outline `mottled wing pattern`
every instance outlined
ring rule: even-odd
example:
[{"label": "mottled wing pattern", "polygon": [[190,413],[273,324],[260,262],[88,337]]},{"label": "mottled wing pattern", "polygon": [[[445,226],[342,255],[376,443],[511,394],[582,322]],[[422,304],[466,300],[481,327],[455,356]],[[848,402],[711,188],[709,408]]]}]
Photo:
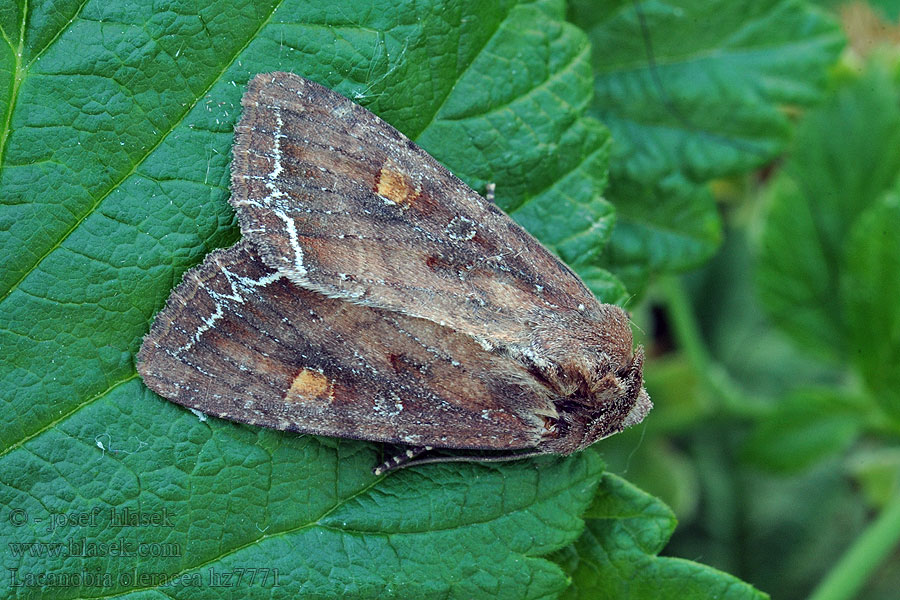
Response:
[{"label": "mottled wing pattern", "polygon": [[[544,431],[541,406],[554,415],[552,403],[520,367],[481,349],[471,338],[421,319],[337,300],[297,287],[282,274],[267,266],[250,243],[243,241],[230,249],[211,252],[200,266],[188,272],[157,318],[138,355],[138,369],[149,388],[178,403],[218,417],[277,429],[415,445],[502,450],[536,447]],[[453,433],[448,438],[447,423],[453,423]]]},{"label": "mottled wing pattern", "polygon": [[483,199],[406,137],[373,114],[335,92],[291,73],[273,73],[256,75],[243,99],[243,115],[237,128],[232,167],[232,199],[244,234],[258,246],[265,262],[305,288],[445,324],[491,344],[527,343],[532,325],[562,311],[594,311],[598,304],[576,275],[494,205]]}]

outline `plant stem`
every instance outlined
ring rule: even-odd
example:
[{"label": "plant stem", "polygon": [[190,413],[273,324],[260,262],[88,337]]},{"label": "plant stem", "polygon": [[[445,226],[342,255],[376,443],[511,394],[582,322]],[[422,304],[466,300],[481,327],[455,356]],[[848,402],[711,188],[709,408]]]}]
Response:
[{"label": "plant stem", "polygon": [[731,378],[727,371],[710,356],[702,339],[696,317],[681,280],[676,276],[661,277],[657,284],[664,296],[677,340],[681,349],[700,378],[714,393],[720,400],[722,409],[735,416],[757,419],[769,414],[769,408],[748,398]]},{"label": "plant stem", "polygon": [[872,573],[900,542],[900,495],[895,495],[887,504],[879,515],[856,540],[813,592],[809,600],[848,600],[854,597],[864,585]]}]

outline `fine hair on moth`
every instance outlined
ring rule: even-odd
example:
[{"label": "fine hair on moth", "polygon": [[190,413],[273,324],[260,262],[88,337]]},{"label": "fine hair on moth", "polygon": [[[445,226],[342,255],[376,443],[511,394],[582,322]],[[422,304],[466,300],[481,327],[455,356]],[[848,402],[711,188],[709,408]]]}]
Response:
[{"label": "fine hair on moth", "polygon": [[[577,275],[495,205],[476,193],[418,146],[374,114],[332,90],[291,73],[275,72],[254,76],[244,95],[232,153],[230,203],[236,210],[243,238],[232,247],[214,251],[186,274],[156,318],[138,353],[137,368],[147,386],[163,397],[207,415],[280,430],[389,443],[408,448],[374,470],[378,473],[402,466],[451,460],[507,460],[542,454],[568,455],[642,420],[652,406],[642,384],[643,350],[634,350],[629,319],[623,309],[598,302]],[[463,452],[454,456],[420,456],[434,448]]]}]

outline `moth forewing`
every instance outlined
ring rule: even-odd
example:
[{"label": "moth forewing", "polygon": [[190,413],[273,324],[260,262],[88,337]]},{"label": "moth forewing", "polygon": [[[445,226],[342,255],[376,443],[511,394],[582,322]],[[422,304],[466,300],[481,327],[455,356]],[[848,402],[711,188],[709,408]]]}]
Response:
[{"label": "moth forewing", "polygon": [[335,92],[290,73],[270,73],[254,77],[242,101],[243,114],[238,125],[232,169],[232,198],[244,235],[257,244],[266,263],[286,273],[298,285],[330,295],[431,320],[477,337],[484,343],[530,345],[530,321],[544,313],[596,308],[597,300],[571,271],[494,205],[490,204],[397,130],[368,111]]},{"label": "moth forewing", "polygon": [[147,386],[175,402],[211,415],[275,429],[413,445],[492,450],[511,450],[535,447],[541,441],[544,421],[535,412],[552,411],[552,403],[519,365],[483,349],[468,336],[421,319],[345,302],[303,289],[266,265],[249,242],[243,241],[231,248],[211,253],[201,265],[187,273],[145,339],[138,357],[138,368]]}]

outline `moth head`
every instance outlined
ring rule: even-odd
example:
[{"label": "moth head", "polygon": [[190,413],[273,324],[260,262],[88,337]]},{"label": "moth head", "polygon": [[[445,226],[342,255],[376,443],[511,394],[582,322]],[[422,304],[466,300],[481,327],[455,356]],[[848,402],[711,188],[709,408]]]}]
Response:
[{"label": "moth head", "polygon": [[638,347],[627,363],[618,365],[616,369],[610,369],[593,381],[593,387],[580,417],[586,420],[579,448],[584,448],[599,440],[619,432],[632,425],[639,423],[653,406],[643,386],[643,349]]},{"label": "moth head", "polygon": [[580,352],[569,349],[569,360],[562,361],[558,387],[561,397],[555,402],[559,416],[553,430],[542,445],[549,452],[567,454],[584,448],[641,421],[653,405],[643,387],[643,348],[632,349],[632,336],[627,315],[617,307],[602,305],[603,312],[597,322],[599,326],[586,332],[581,338],[585,343]]},{"label": "moth head", "polygon": [[642,382],[643,350],[639,347],[634,351],[630,320],[626,312],[619,307],[603,304],[598,307],[597,313],[592,315],[579,338],[582,344],[580,348],[569,347],[564,350],[570,359],[563,361],[566,378],[578,385],[577,393],[573,387],[573,395],[580,394],[582,403],[589,407],[603,409],[618,399],[624,397],[631,401],[635,399],[636,389],[640,389]]}]

